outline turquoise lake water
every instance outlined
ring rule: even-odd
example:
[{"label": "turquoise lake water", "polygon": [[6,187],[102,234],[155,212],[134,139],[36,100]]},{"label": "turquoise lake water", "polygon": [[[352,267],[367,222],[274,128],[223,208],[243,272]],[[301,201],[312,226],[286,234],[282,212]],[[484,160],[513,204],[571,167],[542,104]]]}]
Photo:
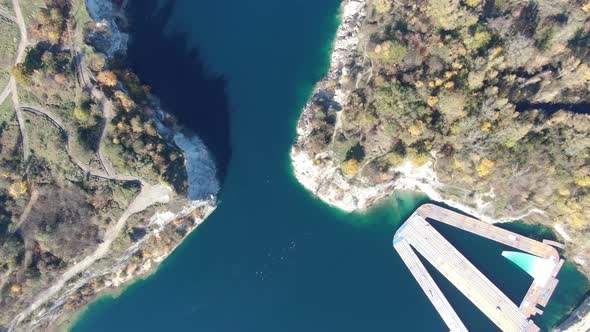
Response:
[{"label": "turquoise lake water", "polygon": [[[339,1],[333,0],[219,0],[215,1],[193,0],[160,1],[159,5],[173,3],[168,15],[145,19],[156,0],[134,1],[136,42],[129,52],[133,64],[173,113],[177,114],[183,123],[197,131],[212,149],[221,171],[222,187],[220,207],[162,265],[154,275],[132,285],[116,298],[106,296],[93,303],[73,327],[72,331],[185,331],[222,332],[250,331],[263,332],[298,331],[446,331],[444,324],[392,248],[392,238],[396,228],[427,198],[418,194],[402,193],[366,214],[346,214],[327,207],[302,188],[293,177],[288,154],[295,135],[296,121],[314,84],[327,69],[331,41],[337,28]],[[523,297],[531,280],[527,274],[501,255],[504,246],[439,225],[439,230],[516,302]],[[584,278],[570,265],[566,265],[561,276],[562,281],[549,308],[539,322],[546,330],[555,323],[589,290]],[[441,276],[432,272],[471,331],[495,331],[494,326]],[[532,229],[516,224],[511,226],[529,234]],[[165,24],[168,34],[159,35]],[[199,54],[187,52],[198,48]]]}]

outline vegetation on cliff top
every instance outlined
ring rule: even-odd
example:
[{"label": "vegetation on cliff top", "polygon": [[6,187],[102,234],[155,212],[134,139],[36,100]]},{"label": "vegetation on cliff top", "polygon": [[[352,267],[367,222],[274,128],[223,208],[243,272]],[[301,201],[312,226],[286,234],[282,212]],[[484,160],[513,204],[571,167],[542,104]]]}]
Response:
[{"label": "vegetation on cliff top", "polygon": [[[128,68],[119,54],[109,59],[97,45],[108,41],[109,31],[92,21],[86,11],[84,0],[20,0],[28,31],[29,43],[22,62],[14,66],[19,37],[17,24],[0,15],[0,91],[4,90],[11,72],[17,82],[18,110],[9,95],[0,106],[0,309],[0,331],[69,268],[94,251],[103,240],[108,229],[118,220],[140,189],[139,179],[148,183],[169,183],[180,194],[186,193],[187,183],[182,151],[156,129],[154,103],[148,88]],[[146,259],[160,256],[172,249],[192,225],[192,218],[178,220],[171,228],[163,229],[159,239],[149,239],[131,259],[134,268],[128,268],[125,273],[130,275]],[[150,229],[146,223],[148,214],[133,216],[111,250],[122,255],[129,247],[141,240]],[[66,309],[74,309],[91,299],[96,289],[104,287],[108,274],[70,295],[65,304]],[[14,13],[11,1],[0,1],[1,13]],[[174,120],[161,115],[163,121],[170,126]],[[107,259],[102,259],[101,264],[114,264]]]},{"label": "vegetation on cliff top", "polygon": [[[375,183],[396,179],[395,167],[408,160],[418,167],[435,158],[434,169],[443,185],[444,195],[458,201],[474,204],[476,197],[482,203],[490,202],[495,217],[516,216],[534,208],[546,211],[546,216],[530,216],[538,221],[563,223],[570,235],[581,238],[589,233],[588,214],[590,207],[590,47],[590,4],[586,1],[547,0],[527,1],[503,0],[424,0],[409,2],[386,0],[371,0],[362,30],[357,60],[350,69],[351,77],[348,81],[328,82],[326,86],[349,85],[351,90],[347,107],[340,111],[319,94],[313,97],[313,130],[308,145],[314,154],[328,150],[333,151],[347,177],[363,177]],[[577,240],[576,253],[578,257],[590,257],[590,243]],[[336,115],[339,111],[342,122],[335,133]]]}]

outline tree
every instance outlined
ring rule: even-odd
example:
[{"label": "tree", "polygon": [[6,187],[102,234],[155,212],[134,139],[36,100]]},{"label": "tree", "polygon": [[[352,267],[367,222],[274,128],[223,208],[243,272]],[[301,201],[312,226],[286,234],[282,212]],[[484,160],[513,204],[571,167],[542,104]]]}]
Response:
[{"label": "tree", "polygon": [[374,3],[375,9],[378,14],[383,14],[387,12],[392,9],[392,4],[391,0],[375,0]]},{"label": "tree", "polygon": [[26,85],[26,86],[30,85],[30,75],[27,71],[23,63],[19,63],[14,67],[12,68],[11,72],[14,78],[19,84]]},{"label": "tree", "polygon": [[351,176],[350,177],[354,176],[358,174],[360,168],[360,164],[358,160],[354,159],[350,159],[342,163],[341,168],[342,172],[347,176]]},{"label": "tree", "polygon": [[136,116],[132,118],[130,122],[131,124],[132,131],[135,133],[141,133],[144,131],[143,124],[139,116]]},{"label": "tree", "polygon": [[485,158],[481,160],[479,164],[476,168],[477,172],[480,177],[485,177],[489,175],[495,165],[495,162],[486,158]]},{"label": "tree", "polygon": [[483,48],[488,45],[491,40],[492,36],[486,29],[481,26],[477,26],[477,28],[464,39],[465,47],[469,50],[478,50]]},{"label": "tree", "polygon": [[90,64],[89,65],[90,69],[96,72],[100,72],[104,67],[106,63],[106,61],[104,57],[98,53],[91,53],[89,56],[89,60]]},{"label": "tree", "polygon": [[27,187],[25,182],[21,181],[17,181],[13,183],[12,183],[9,188],[9,193],[11,197],[15,198],[15,199],[20,197],[27,193]]},{"label": "tree", "polygon": [[111,71],[101,71],[97,76],[97,80],[101,85],[109,87],[113,87],[117,85],[118,81],[117,77],[115,73]]},{"label": "tree", "polygon": [[481,0],[463,0],[463,3],[467,6],[471,8],[474,8],[478,6],[481,2]]},{"label": "tree", "polygon": [[534,44],[534,40],[531,39],[523,35],[520,34],[515,37],[509,40],[508,45],[506,48],[505,53],[506,62],[508,66],[515,68],[526,66],[530,61],[536,57],[537,50]]},{"label": "tree", "polygon": [[426,11],[435,25],[444,30],[453,30],[460,27],[474,25],[477,21],[477,16],[471,14],[459,7],[459,0],[430,0],[427,6]]},{"label": "tree", "polygon": [[386,65],[391,65],[391,66],[399,64],[404,58],[408,52],[407,47],[397,41],[386,41],[382,43],[377,45],[371,55],[373,59]]},{"label": "tree", "polygon": [[122,91],[116,91],[114,95],[118,100],[120,102],[122,107],[128,112],[134,109],[135,109],[136,105],[134,101],[127,95]]},{"label": "tree", "polygon": [[584,175],[586,176],[579,177],[574,179],[574,183],[579,186],[582,187],[589,187],[590,185],[590,175]]},{"label": "tree", "polygon": [[420,151],[414,148],[408,148],[406,152],[406,158],[410,163],[416,167],[420,167],[426,164],[430,159],[430,157],[428,153],[424,151]]},{"label": "tree", "polygon": [[464,108],[465,104],[465,97],[462,93],[456,92],[443,92],[439,98],[438,108],[448,122],[451,123],[460,118],[465,116]]}]

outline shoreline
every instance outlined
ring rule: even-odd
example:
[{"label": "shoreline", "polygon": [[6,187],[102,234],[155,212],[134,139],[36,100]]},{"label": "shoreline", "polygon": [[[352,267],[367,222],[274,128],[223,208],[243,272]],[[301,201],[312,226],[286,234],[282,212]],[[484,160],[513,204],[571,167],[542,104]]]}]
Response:
[{"label": "shoreline", "polygon": [[113,287],[107,287],[104,289],[99,291],[95,297],[89,302],[73,311],[69,314],[63,315],[58,318],[55,325],[61,330],[70,330],[86,313],[93,304],[102,299],[109,298],[112,300],[116,299],[122,295],[130,287],[132,287],[139,282],[149,281],[159,270],[162,264],[177,248],[181,246],[197,227],[205,221],[215,209],[214,206],[194,227],[192,230],[188,231],[181,241],[177,242],[167,255],[160,257],[161,259],[156,264],[151,266],[146,270],[139,274],[121,282]]},{"label": "shoreline", "polygon": [[[220,187],[217,177],[217,169],[209,151],[198,136],[185,130],[174,121],[167,127],[160,120],[174,117],[162,109],[156,96],[150,95],[149,102],[155,110],[154,120],[158,125],[158,131],[171,144],[175,145],[184,156],[184,165],[187,185],[186,192],[176,192],[165,183],[158,183],[166,190],[166,195],[154,205],[148,206],[143,210],[129,212],[129,217],[133,216],[142,220],[141,225],[148,231],[142,238],[118,249],[109,248],[105,256],[93,262],[73,278],[64,280],[63,285],[51,285],[55,290],[54,294],[48,293],[48,298],[41,297],[14,318],[7,330],[46,330],[67,329],[77,322],[92,303],[103,296],[110,294],[120,294],[136,281],[147,279],[157,271],[161,263],[177,249],[198,226],[202,224],[217,207],[217,197]],[[111,0],[79,0],[91,18],[91,23],[108,29],[111,34],[106,57],[110,59],[115,52],[126,53],[129,35],[121,31],[115,20],[115,15],[122,15]],[[141,180],[143,186],[152,186]]]},{"label": "shoreline", "polygon": [[[307,140],[313,130],[311,124],[313,116],[312,101],[317,96],[326,97],[325,89],[330,90],[329,85],[336,85],[328,102],[338,106],[334,131],[337,131],[341,117],[342,108],[346,107],[348,96],[353,90],[342,87],[355,77],[349,77],[349,67],[361,57],[360,46],[360,30],[366,17],[367,0],[344,0],[341,6],[342,21],[338,29],[333,45],[329,68],[325,76],[317,83],[298,120],[296,130],[296,139],[290,152],[291,162],[294,176],[300,184],[317,198],[330,206],[345,212],[364,212],[374,207],[396,192],[403,191],[413,191],[424,194],[434,201],[462,211],[488,223],[494,224],[520,220],[533,214],[544,215],[544,211],[534,208],[529,209],[518,215],[499,218],[492,217],[486,210],[486,204],[480,196],[474,199],[475,206],[469,206],[444,197],[440,189],[443,185],[439,181],[433,167],[436,162],[436,153],[432,153],[431,160],[421,167],[416,167],[407,161],[395,168],[396,177],[392,180],[378,184],[369,184],[361,178],[348,178],[342,174],[338,165],[334,162],[335,157],[332,151],[326,151],[313,155],[306,150]],[[590,301],[589,295],[583,303],[564,316],[562,322],[553,329],[560,331],[581,332],[586,327],[590,328]],[[552,230],[567,242],[571,243],[571,238],[559,223],[552,226]],[[571,261],[581,264],[574,256]]]}]

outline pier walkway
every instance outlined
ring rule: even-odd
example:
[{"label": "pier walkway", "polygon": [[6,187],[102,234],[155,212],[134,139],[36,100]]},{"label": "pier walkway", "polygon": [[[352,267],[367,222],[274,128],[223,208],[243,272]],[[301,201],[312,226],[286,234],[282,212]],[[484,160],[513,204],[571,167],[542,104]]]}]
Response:
[{"label": "pier walkway", "polygon": [[[396,233],[393,242],[394,247],[435,308],[439,313],[451,331],[466,331],[464,324],[427,271],[414,250],[428,261],[494,323],[503,331],[518,331],[535,332],[540,330],[529,317],[543,312],[536,305],[545,306],[557,284],[556,276],[563,263],[555,249],[549,245],[500,228],[429,203],[420,207],[401,227]],[[435,220],[507,245],[543,259],[553,268],[549,275],[534,280],[520,306],[515,304],[437,231],[433,228],[427,219]]]},{"label": "pier walkway", "polygon": [[401,239],[394,245],[397,251],[427,296],[446,324],[452,332],[467,332],[467,329],[440,289],[427,271],[425,267],[413,251],[406,239]]}]

